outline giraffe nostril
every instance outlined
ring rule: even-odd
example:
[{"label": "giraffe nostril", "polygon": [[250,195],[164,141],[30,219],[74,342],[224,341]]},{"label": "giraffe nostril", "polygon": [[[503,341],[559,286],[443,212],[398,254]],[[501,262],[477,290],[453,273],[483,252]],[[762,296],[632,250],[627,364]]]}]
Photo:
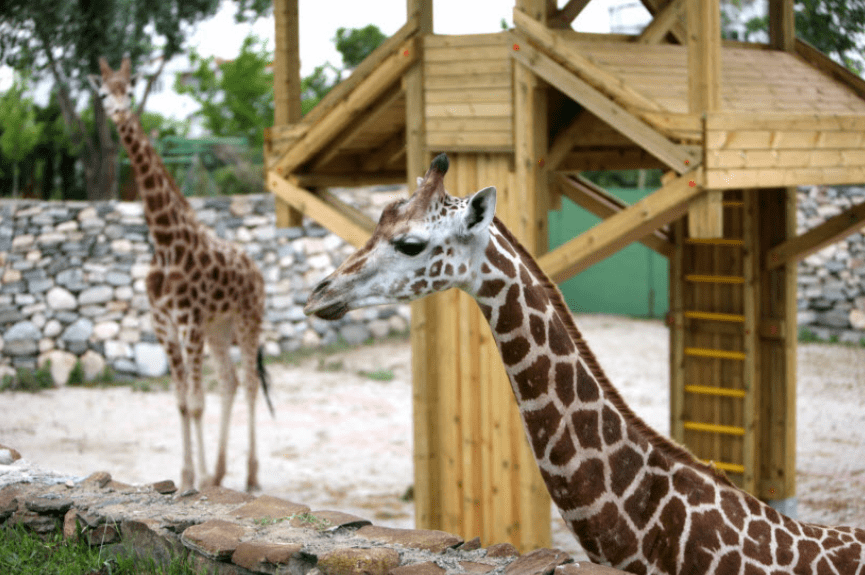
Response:
[{"label": "giraffe nostril", "polygon": [[331,284],[331,280],[325,280],[321,282],[313,289],[312,295],[319,295]]}]

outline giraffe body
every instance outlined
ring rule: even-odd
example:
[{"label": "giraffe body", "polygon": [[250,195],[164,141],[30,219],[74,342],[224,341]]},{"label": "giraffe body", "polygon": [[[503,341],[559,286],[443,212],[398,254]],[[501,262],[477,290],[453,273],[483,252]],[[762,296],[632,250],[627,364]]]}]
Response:
[{"label": "giraffe body", "polygon": [[833,528],[799,523],[783,515],[731,484],[722,473],[697,461],[690,453],[658,434],[633,413],[604,374],[578,330],[559,292],[523,247],[494,216],[495,190],[489,187],[463,200],[447,195],[442,183],[448,159],[439,155],[411,199],[387,206],[371,240],[313,290],[305,311],[331,320],[356,307],[414,299],[455,286],[473,295],[488,321],[516,396],[528,439],[548,490],[562,517],[593,560],[635,573],[746,575],[791,573],[852,575],[865,572],[865,530],[845,527]]},{"label": "giraffe body", "polygon": [[[129,60],[125,59],[119,71],[113,72],[103,59],[100,64],[102,74],[101,85],[93,84],[103,100],[105,110],[115,123],[133,167],[154,249],[151,267],[146,279],[146,289],[150,304],[154,332],[167,353],[180,416],[183,453],[181,492],[193,486],[196,466],[202,485],[219,485],[226,472],[226,456],[231,410],[238,383],[237,375],[229,354],[231,345],[236,342],[240,349],[248,409],[248,454],[247,489],[258,488],[255,431],[255,407],[258,385],[262,385],[267,399],[266,381],[259,345],[265,298],[263,277],[252,259],[237,246],[214,236],[198,221],[192,208],[180,191],[144,132],[139,119],[130,109],[131,81]],[[209,346],[217,364],[220,379],[221,411],[218,453],[214,474],[207,475],[202,425],[205,399],[201,373],[205,341]],[[195,466],[193,462],[192,434],[194,428],[197,446]]]}]

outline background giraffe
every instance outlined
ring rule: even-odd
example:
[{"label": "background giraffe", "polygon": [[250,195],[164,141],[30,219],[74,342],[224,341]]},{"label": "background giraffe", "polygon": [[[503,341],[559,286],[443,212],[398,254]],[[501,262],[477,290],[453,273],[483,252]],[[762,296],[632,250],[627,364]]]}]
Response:
[{"label": "background giraffe", "polygon": [[[226,469],[226,453],[231,410],[238,383],[237,375],[229,354],[231,343],[239,344],[248,406],[248,453],[247,490],[258,488],[255,431],[255,406],[259,381],[272,413],[259,343],[265,301],[264,282],[260,271],[248,255],[237,247],[212,235],[197,219],[144,132],[138,116],[130,109],[134,78],[130,77],[130,59],[124,58],[119,71],[112,71],[105,59],[100,58],[101,77],[89,76],[107,114],[114,121],[131,162],[154,247],[154,255],[146,283],[155,333],[167,352],[180,415],[183,450],[181,492],[193,486],[194,480],[191,428],[194,423],[197,447],[197,468],[202,485],[220,484]],[[209,345],[217,363],[220,380],[221,414],[217,461],[213,476],[207,476],[201,419],[205,403],[201,369],[205,341]]]},{"label": "background giraffe", "polygon": [[449,164],[444,154],[436,158],[412,198],[386,206],[371,239],[314,289],[304,310],[325,319],[337,319],[353,308],[411,300],[455,286],[474,296],[490,325],[517,400],[527,435],[547,487],[564,520],[593,560],[635,573],[700,574],[820,573],[851,574],[865,572],[865,529],[831,528],[800,523],[783,515],[731,484],[722,473],[696,460],[690,453],[659,435],[633,413],[604,374],[575,325],[559,291],[507,229],[494,217],[496,190],[488,187],[463,200],[449,196],[442,183]]}]

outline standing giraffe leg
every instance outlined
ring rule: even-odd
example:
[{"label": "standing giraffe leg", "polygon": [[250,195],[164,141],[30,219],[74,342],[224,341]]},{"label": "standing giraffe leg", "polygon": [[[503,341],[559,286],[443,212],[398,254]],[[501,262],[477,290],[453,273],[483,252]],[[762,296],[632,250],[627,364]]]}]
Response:
[{"label": "standing giraffe leg", "polygon": [[258,333],[248,335],[241,340],[241,350],[248,414],[248,454],[247,491],[251,491],[260,489],[257,477],[258,465],[256,441],[256,403],[258,388],[260,384],[259,375],[257,369]]},{"label": "standing giraffe leg", "polygon": [[193,464],[190,418],[188,402],[188,380],[180,344],[175,340],[161,341],[168,355],[172,382],[174,387],[181,426],[182,448],[182,459],[180,493],[193,487],[195,476]]},{"label": "standing giraffe leg", "polygon": [[211,480],[207,472],[203,431],[202,418],[205,405],[205,394],[202,383],[202,367],[204,343],[202,330],[195,328],[191,328],[186,331],[185,343],[188,386],[187,391],[187,398],[188,414],[193,424],[196,442],[197,469],[201,486],[211,485]]},{"label": "standing giraffe leg", "polygon": [[220,383],[221,407],[220,426],[216,464],[212,481],[214,485],[220,485],[226,471],[226,458],[232,407],[238,383],[236,371],[230,357],[230,347],[232,339],[232,324],[229,320],[218,325],[210,332],[208,341],[217,366]]}]

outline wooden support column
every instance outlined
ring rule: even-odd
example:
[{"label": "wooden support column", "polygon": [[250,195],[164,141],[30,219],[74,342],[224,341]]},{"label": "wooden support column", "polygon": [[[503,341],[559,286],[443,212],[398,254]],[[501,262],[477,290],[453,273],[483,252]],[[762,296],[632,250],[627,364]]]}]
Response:
[{"label": "wooden support column", "polygon": [[762,499],[776,502],[790,500],[795,496],[796,404],[796,387],[797,309],[796,284],[797,264],[794,260],[774,269],[767,269],[767,254],[771,248],[796,235],[796,188],[774,188],[748,191],[758,196],[758,210],[755,223],[758,244],[756,254],[759,265],[758,290],[759,340],[757,384],[759,388],[758,420],[759,424],[757,451],[758,455],[757,494]]},{"label": "wooden support column", "polygon": [[[275,38],[274,69],[274,126],[282,126],[299,122],[301,118],[299,38],[299,23],[298,0],[274,0]],[[275,201],[277,227],[293,227],[302,225],[302,214],[293,208],[277,195]]]},{"label": "wooden support column", "polygon": [[794,52],[796,48],[794,3],[793,0],[769,0],[769,44],[772,49]]},{"label": "wooden support column", "polygon": [[[697,114],[719,111],[720,107],[721,48],[720,21],[720,8],[717,0],[685,0],[688,32],[687,36],[689,92],[689,112]],[[722,192],[718,190],[709,190],[694,201],[689,208],[689,236],[695,238],[720,238],[723,234],[723,221]]]}]

